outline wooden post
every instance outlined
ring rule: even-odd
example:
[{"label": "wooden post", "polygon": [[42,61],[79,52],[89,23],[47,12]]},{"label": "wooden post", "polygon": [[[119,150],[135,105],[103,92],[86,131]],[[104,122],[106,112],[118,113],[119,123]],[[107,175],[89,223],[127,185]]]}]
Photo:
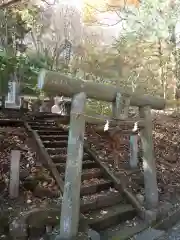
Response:
[{"label": "wooden post", "polygon": [[130,101],[130,97],[124,97],[124,103],[123,112],[124,118],[128,118],[129,111]]},{"label": "wooden post", "polygon": [[112,112],[113,118],[118,119],[119,119],[122,111],[122,97],[121,93],[118,92],[116,96],[115,102],[112,103]]},{"label": "wooden post", "polygon": [[151,109],[148,105],[147,107],[142,107],[139,109],[140,115],[140,117],[144,118],[145,122],[145,127],[140,131],[140,135],[142,144],[143,154],[143,164],[144,174],[145,194],[146,208],[148,209],[152,209],[157,207],[158,205],[158,190],[156,172],[156,166],[155,162],[154,153],[153,141],[152,132],[153,128],[152,123]]},{"label": "wooden post", "polygon": [[84,142],[85,122],[85,118],[84,114],[86,101],[86,93],[81,93],[73,97],[70,118],[70,125],[68,143],[67,161],[66,166],[65,181],[63,198],[62,205],[61,213],[60,230],[60,236],[57,236],[56,240],[59,239],[71,239],[77,235],[78,231],[79,220],[80,202],[80,196],[81,174],[82,170],[83,148]]},{"label": "wooden post", "polygon": [[19,150],[12,150],[11,152],[11,156],[10,163],[11,161],[10,172],[10,179],[9,192],[10,198],[17,198],[19,194],[19,182],[20,160],[21,155]]},{"label": "wooden post", "polygon": [[116,96],[116,98],[115,102],[112,103],[112,110],[113,118],[118,119],[122,118],[124,119],[128,118],[128,115],[130,103],[130,97],[126,96],[122,96],[122,94],[118,92]]},{"label": "wooden post", "polygon": [[131,135],[130,138],[130,167],[133,169],[138,167],[138,135]]}]

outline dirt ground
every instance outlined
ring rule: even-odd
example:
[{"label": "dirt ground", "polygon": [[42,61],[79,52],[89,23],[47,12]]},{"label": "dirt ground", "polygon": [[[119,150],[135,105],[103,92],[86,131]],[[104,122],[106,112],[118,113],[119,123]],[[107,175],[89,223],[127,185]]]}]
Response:
[{"label": "dirt ground", "polygon": [[[9,218],[7,221],[7,216],[13,216],[38,206],[45,206],[52,203],[57,203],[60,195],[58,188],[48,169],[45,169],[37,159],[36,155],[32,148],[32,140],[28,137],[23,128],[11,128],[0,128],[0,210],[1,208],[0,220],[1,224],[0,229],[0,239],[4,239],[4,238],[8,231]],[[180,199],[180,147],[179,143],[180,127],[180,118],[176,118],[160,114],[154,120],[154,129],[153,133],[154,141],[155,155],[157,170],[158,187],[161,201],[167,201],[177,203]],[[136,194],[144,195],[143,172],[140,163],[140,171],[136,174],[132,174],[128,167],[129,155],[129,135],[119,135],[119,141],[116,145],[116,149],[113,148],[113,139],[106,135],[100,135],[94,131],[93,127],[88,127],[87,130],[86,137],[101,159],[116,175],[116,176],[121,178],[128,187]],[[21,150],[20,181],[20,189],[19,198],[15,200],[9,198],[8,190],[9,182],[10,156],[11,150]],[[118,156],[118,166],[114,167],[114,160]],[[141,151],[140,149],[139,158],[141,163]]]},{"label": "dirt ground", "polygon": [[[180,118],[169,116],[163,114],[159,114],[155,116],[153,121],[154,125],[153,133],[153,137],[155,156],[157,171],[157,176],[159,195],[161,201],[167,201],[174,202],[179,201],[180,197],[180,163],[179,165],[180,157]],[[119,135],[119,141],[120,142],[116,143],[117,148],[114,148],[112,143],[113,139],[105,134],[104,135],[100,135],[96,133],[92,126],[88,128],[89,134],[88,139],[91,143],[91,145],[98,153],[103,162],[115,173],[117,177],[120,177],[124,183],[136,194],[140,194],[144,195],[144,185],[142,163],[142,151],[140,147],[140,139],[139,142],[139,165],[140,173],[138,170],[137,174],[131,174],[132,172],[129,167],[130,148],[129,145],[129,135]],[[118,154],[118,167],[114,167],[114,160],[117,159]]]},{"label": "dirt ground", "polygon": [[[31,148],[32,142],[25,132],[25,129],[20,127],[19,128],[5,127],[0,129],[0,192],[0,239],[4,239],[8,233],[9,229],[9,222],[13,217],[21,214],[36,207],[46,206],[52,203],[57,203],[60,193],[57,186],[48,169],[45,169],[37,159],[36,154]],[[11,150],[21,150],[20,171],[20,180],[19,197],[16,199],[10,199],[8,191],[9,186],[10,172],[10,156]]]}]

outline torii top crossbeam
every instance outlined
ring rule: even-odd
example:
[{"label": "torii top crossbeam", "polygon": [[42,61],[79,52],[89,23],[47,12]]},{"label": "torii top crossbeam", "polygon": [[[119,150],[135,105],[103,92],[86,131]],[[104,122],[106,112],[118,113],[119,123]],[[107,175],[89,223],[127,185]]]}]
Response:
[{"label": "torii top crossbeam", "polygon": [[78,80],[71,77],[63,74],[59,72],[48,71],[43,69],[39,74],[38,83],[39,88],[43,90],[47,94],[52,96],[61,95],[68,97],[72,97],[73,95],[81,92],[85,92],[88,98],[90,98],[102,101],[113,102],[115,101],[117,93],[120,92],[121,94],[130,98],[130,106],[136,106],[140,107],[145,106],[150,106],[152,109],[161,110],[165,108],[166,101],[162,98],[149,95],[138,95],[130,91],[126,91],[122,88],[116,86],[97,83],[90,81]]}]

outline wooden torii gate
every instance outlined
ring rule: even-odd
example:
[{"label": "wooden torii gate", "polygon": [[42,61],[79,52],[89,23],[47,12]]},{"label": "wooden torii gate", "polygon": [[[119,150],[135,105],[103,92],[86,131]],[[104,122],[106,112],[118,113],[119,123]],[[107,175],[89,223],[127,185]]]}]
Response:
[{"label": "wooden torii gate", "polygon": [[[120,126],[122,122],[127,122],[131,127],[135,123],[140,127],[140,135],[143,152],[143,163],[145,192],[145,202],[147,210],[155,210],[158,206],[158,192],[156,172],[156,167],[154,155],[152,131],[153,131],[153,127],[151,113],[151,109],[155,109],[160,110],[165,108],[165,99],[160,98],[149,95],[137,95],[134,93],[128,92],[114,86],[101,84],[88,81],[77,80],[57,72],[42,70],[39,76],[39,82],[42,90],[49,95],[55,96],[56,95],[62,95],[68,97],[73,97],[72,102],[70,118],[70,126],[68,142],[68,148],[65,183],[62,208],[61,213],[62,220],[60,226],[60,239],[70,239],[75,236],[78,228],[80,197],[81,172],[82,168],[83,149],[84,139],[85,123],[86,121],[94,123],[105,123],[107,119],[103,119],[94,122],[94,119],[85,115],[85,106],[87,97],[108,102],[112,102],[113,108],[114,120],[110,120],[109,127],[114,126]],[[124,119],[124,115],[122,118],[122,111],[127,114],[127,109],[130,105],[139,107],[139,113],[140,117],[137,121],[133,120]],[[65,212],[69,214],[67,218],[65,216]],[[71,204],[67,205],[70,200]],[[64,220],[68,220],[68,223]],[[67,228],[67,223],[68,225],[68,231]]]}]

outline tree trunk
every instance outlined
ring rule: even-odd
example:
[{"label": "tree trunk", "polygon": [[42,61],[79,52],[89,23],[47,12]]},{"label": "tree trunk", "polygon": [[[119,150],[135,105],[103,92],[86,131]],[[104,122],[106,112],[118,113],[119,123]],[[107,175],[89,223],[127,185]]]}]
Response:
[{"label": "tree trunk", "polygon": [[1,99],[1,105],[2,109],[5,109],[5,106],[6,96],[2,96]]},{"label": "tree trunk", "polygon": [[162,43],[162,39],[158,39],[159,47],[158,45],[159,60],[160,76],[160,82],[162,87],[163,93],[163,97],[165,100],[166,96],[166,86],[167,88],[166,84],[167,85],[165,77],[164,67],[163,62],[163,52]]}]

